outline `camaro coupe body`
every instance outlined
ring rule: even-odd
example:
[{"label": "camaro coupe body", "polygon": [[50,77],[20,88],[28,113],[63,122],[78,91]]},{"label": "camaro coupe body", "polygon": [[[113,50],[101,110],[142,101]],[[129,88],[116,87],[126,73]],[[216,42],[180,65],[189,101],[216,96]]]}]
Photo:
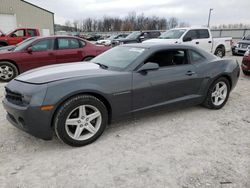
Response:
[{"label": "camaro coupe body", "polygon": [[15,126],[37,137],[44,139],[52,139],[54,131],[63,142],[73,146],[82,146],[90,143],[96,140],[103,132],[107,124],[113,120],[150,109],[155,110],[160,107],[185,106],[202,104],[211,109],[219,109],[224,106],[228,98],[230,91],[236,86],[240,72],[239,64],[236,61],[228,59],[220,59],[213,55],[195,47],[183,45],[161,45],[149,44],[135,44],[118,46],[85,63],[78,63],[54,65],[32,70],[17,77],[6,85],[6,93],[3,104],[7,112],[7,119]]}]

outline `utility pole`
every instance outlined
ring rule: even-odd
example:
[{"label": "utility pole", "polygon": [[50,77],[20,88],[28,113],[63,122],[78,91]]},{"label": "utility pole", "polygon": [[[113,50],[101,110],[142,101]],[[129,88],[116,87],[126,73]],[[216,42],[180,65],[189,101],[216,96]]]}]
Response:
[{"label": "utility pole", "polygon": [[209,11],[208,22],[207,27],[210,27],[210,21],[211,13],[213,10],[213,8],[210,8]]}]

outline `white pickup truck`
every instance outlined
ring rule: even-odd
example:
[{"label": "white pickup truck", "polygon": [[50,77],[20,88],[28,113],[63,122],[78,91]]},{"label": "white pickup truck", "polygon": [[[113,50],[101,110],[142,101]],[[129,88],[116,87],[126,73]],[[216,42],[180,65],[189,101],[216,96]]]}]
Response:
[{"label": "white pickup truck", "polygon": [[169,30],[163,33],[156,39],[152,39],[144,41],[143,43],[151,43],[155,42],[155,43],[176,44],[182,44],[182,43],[194,45],[214,54],[220,57],[224,57],[227,51],[231,51],[232,39],[232,37],[214,38],[212,37],[211,32],[209,28],[203,28],[205,27],[201,28],[177,28]]}]

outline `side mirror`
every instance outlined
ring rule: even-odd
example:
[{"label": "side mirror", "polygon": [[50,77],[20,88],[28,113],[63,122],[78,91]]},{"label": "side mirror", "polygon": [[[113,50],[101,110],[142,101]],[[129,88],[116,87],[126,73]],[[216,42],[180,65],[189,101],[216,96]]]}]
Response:
[{"label": "side mirror", "polygon": [[1,34],[1,37],[4,37],[5,35],[6,34]]},{"label": "side mirror", "polygon": [[192,40],[192,38],[190,37],[185,37],[184,39],[183,37],[183,42],[193,41]]},{"label": "side mirror", "polygon": [[27,53],[31,54],[33,52],[32,47],[28,47],[27,49]]},{"label": "side mirror", "polygon": [[243,35],[242,40],[245,40],[245,36],[244,37]]},{"label": "side mirror", "polygon": [[149,62],[145,64],[137,70],[139,71],[137,72],[145,72],[149,71],[158,70],[159,69],[159,65],[156,63]]},{"label": "side mirror", "polygon": [[16,35],[14,33],[9,36],[11,37],[16,37]]}]

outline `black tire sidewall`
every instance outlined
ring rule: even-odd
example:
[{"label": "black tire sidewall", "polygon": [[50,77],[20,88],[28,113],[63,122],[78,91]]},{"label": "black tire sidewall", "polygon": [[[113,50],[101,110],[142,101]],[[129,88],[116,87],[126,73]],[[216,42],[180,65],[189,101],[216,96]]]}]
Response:
[{"label": "black tire sidewall", "polygon": [[[230,85],[228,79],[227,79],[223,77],[220,78],[213,82],[209,88],[207,95],[206,102],[207,103],[206,106],[212,109],[220,109],[227,103],[230,93]],[[215,86],[218,82],[224,82],[227,86],[227,95],[225,100],[222,104],[218,106],[213,104],[212,99],[212,93]]]},{"label": "black tire sidewall", "polygon": [[225,50],[223,48],[219,47],[218,47],[215,52],[215,55],[219,57],[218,55],[217,55],[220,50],[222,53],[222,57],[221,58],[225,56]]},{"label": "black tire sidewall", "polygon": [[12,63],[3,61],[4,62],[0,62],[0,66],[5,65],[11,67],[13,71],[13,76],[9,79],[5,80],[1,78],[0,77],[0,81],[4,82],[8,82],[15,78],[18,74],[18,70],[16,66],[13,64]]},{"label": "black tire sidewall", "polygon": [[89,61],[93,59],[95,57],[87,57],[82,60],[84,61]]},{"label": "black tire sidewall", "polygon": [[[60,140],[69,145],[72,146],[78,147],[86,145],[91,143],[98,139],[104,131],[108,122],[108,115],[107,110],[105,106],[101,101],[96,98],[92,96],[84,95],[80,95],[72,98],[65,102],[58,111],[55,117],[54,126],[56,134]],[[96,134],[87,140],[79,141],[72,139],[67,133],[65,127],[65,122],[70,112],[76,108],[81,105],[91,105],[95,107],[100,111],[102,118],[102,122],[100,127]]]},{"label": "black tire sidewall", "polygon": [[242,71],[244,75],[245,74],[247,76],[249,76],[250,74],[250,72],[242,70],[244,71]]}]

